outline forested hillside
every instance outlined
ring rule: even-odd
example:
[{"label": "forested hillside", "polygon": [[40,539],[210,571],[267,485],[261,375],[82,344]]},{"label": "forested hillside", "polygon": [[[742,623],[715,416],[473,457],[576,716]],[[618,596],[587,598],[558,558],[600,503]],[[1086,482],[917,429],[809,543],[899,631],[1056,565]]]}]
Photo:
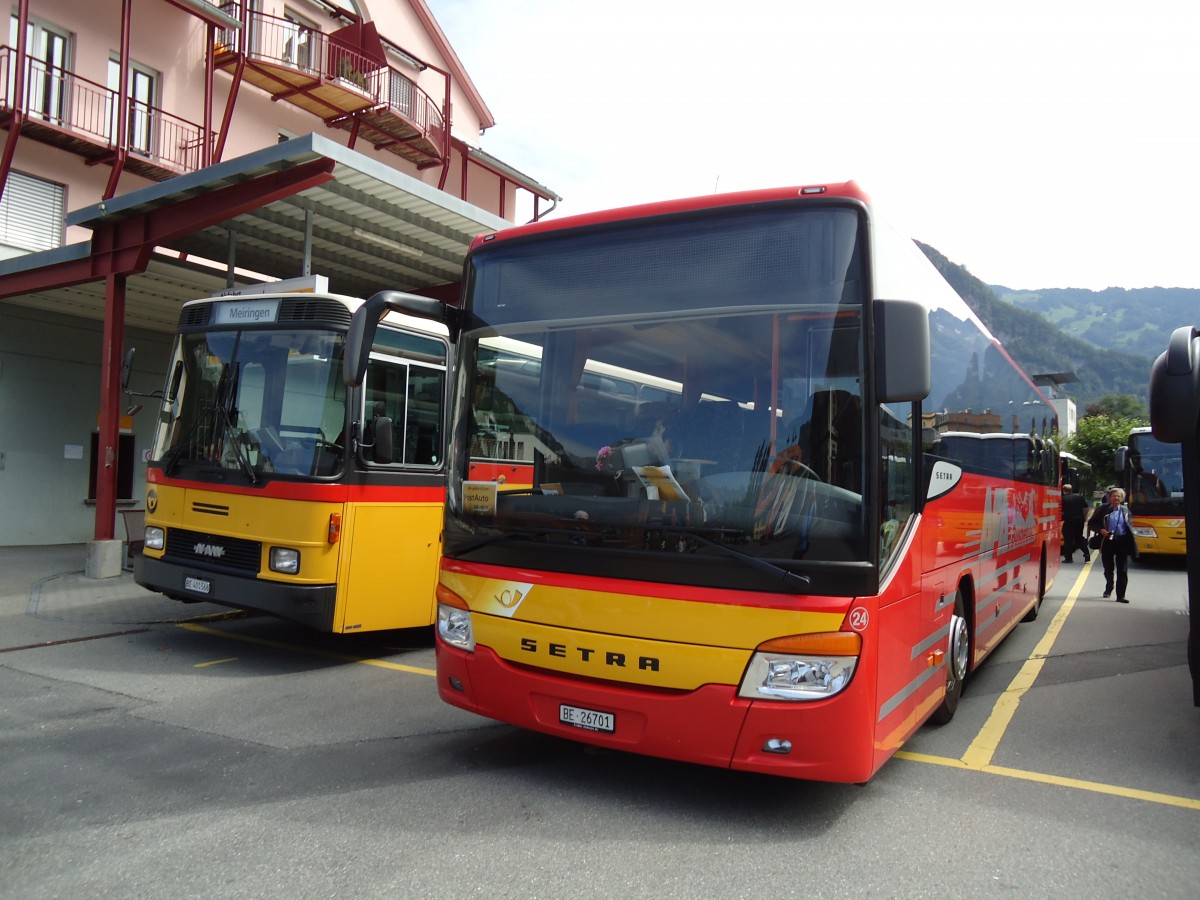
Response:
[{"label": "forested hillside", "polygon": [[1140,355],[1155,357],[1165,350],[1170,334],[1179,326],[1200,324],[1200,290],[1162,287],[1135,289],[1111,288],[1100,291],[1081,289],[1047,289],[1035,291],[1019,291],[1000,286],[991,286],[999,299],[1023,309],[1036,311],[1065,333],[1100,347],[1108,347]]},{"label": "forested hillside", "polygon": [[1081,414],[1089,403],[1111,394],[1131,395],[1144,403],[1148,400],[1148,378],[1153,357],[1164,350],[1171,328],[1166,331],[1154,353],[1139,354],[1109,349],[1064,332],[1042,315],[1001,300],[992,288],[973,276],[965,267],[953,263],[933,248],[918,241],[918,245],[934,265],[988,327],[1018,364],[1029,374],[1074,371],[1079,379],[1078,383],[1063,386],[1062,394],[1075,400]]}]

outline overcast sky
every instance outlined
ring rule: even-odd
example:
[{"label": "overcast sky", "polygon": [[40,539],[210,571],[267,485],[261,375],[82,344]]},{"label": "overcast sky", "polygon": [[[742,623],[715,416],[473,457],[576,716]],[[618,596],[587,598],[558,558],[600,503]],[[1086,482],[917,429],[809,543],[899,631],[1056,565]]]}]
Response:
[{"label": "overcast sky", "polygon": [[856,179],[900,231],[931,245],[987,283],[1017,288],[1200,287],[1200,5],[1191,0],[1086,0],[744,0],[426,0],[498,123],[481,138],[484,149],[564,197],[556,215],[720,191]]}]

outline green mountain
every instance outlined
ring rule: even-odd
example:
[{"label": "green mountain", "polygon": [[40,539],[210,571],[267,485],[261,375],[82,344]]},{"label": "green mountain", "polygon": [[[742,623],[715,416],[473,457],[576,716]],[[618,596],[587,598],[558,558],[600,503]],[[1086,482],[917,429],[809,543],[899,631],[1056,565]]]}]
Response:
[{"label": "green mountain", "polygon": [[1036,291],[1019,291],[1000,286],[991,286],[999,299],[1022,309],[1035,310],[1065,333],[1095,345],[1155,357],[1165,350],[1170,334],[1179,326],[1200,324],[1200,290],[1162,287],[1135,289],[1111,288],[1100,291],[1081,289],[1047,289]]},{"label": "green mountain", "polygon": [[[1059,395],[1073,398],[1081,414],[1089,403],[1111,394],[1131,395],[1144,404],[1148,402],[1148,379],[1153,358],[1165,350],[1173,326],[1146,335],[1135,351],[1126,345],[1114,350],[1114,342],[1102,343],[1065,331],[1043,314],[1042,305],[1038,303],[1036,312],[998,296],[997,290],[973,276],[965,267],[951,262],[935,249],[918,241],[918,245],[933,264],[987,326],[1021,368],[1029,374],[1075,372],[1079,381],[1060,387]],[[1079,315],[1063,314],[1062,319],[1079,319]],[[1069,292],[1054,290],[1039,293],[1043,295]],[[1123,294],[1137,292],[1111,289]],[[1104,309],[1095,314],[1102,317]],[[1105,331],[1103,324],[1096,330]],[[1014,294],[1006,291],[1006,298]]]}]

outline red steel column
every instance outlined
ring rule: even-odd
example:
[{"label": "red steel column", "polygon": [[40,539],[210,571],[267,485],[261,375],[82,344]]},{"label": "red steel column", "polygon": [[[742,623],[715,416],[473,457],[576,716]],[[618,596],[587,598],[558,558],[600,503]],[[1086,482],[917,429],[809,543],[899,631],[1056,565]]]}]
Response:
[{"label": "red steel column", "polygon": [[106,277],[106,294],[101,367],[99,450],[96,460],[96,509],[94,537],[97,541],[114,539],[118,472],[117,459],[121,405],[121,380],[127,275],[115,274]]}]

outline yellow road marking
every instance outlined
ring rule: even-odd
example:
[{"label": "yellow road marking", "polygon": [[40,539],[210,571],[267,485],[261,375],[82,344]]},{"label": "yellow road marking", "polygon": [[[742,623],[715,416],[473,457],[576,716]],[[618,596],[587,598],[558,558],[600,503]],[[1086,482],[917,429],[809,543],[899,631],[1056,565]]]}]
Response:
[{"label": "yellow road marking", "polygon": [[961,759],[942,757],[900,750],[895,754],[898,758],[939,766],[980,772],[1070,788],[1200,811],[1200,800],[1191,798],[1068,777],[992,765],[974,766]]},{"label": "yellow road marking", "polygon": [[288,644],[247,635],[232,633],[192,623],[177,623],[178,627],[191,631],[254,644],[267,647],[343,661],[400,671],[432,677],[437,677],[434,670],[395,663],[377,659],[359,657]]},{"label": "yellow road marking", "polygon": [[1064,603],[1026,662],[997,701],[988,719],[962,757],[957,759],[901,750],[895,756],[911,761],[965,770],[985,772],[991,774],[1173,806],[1200,811],[1200,800],[1092,781],[1010,768],[991,764],[991,760],[1023,696],[1032,686],[1078,597],[1082,591],[1092,564],[1089,560],[1082,569]]},{"label": "yellow road marking", "polygon": [[[911,761],[986,773],[1190,809],[1200,811],[1200,800],[1131,788],[992,765],[990,761],[1004,730],[1010,722],[1021,697],[1030,688],[1082,589],[1092,565],[1090,560],[1084,567],[1066,600],[1026,663],[998,701],[991,715],[962,758],[956,759],[901,750],[896,753],[897,757]],[[434,670],[319,650],[251,636],[232,633],[192,623],[176,623],[179,628],[267,647],[427,676],[437,677]],[[204,666],[237,659],[230,658],[197,665]]]},{"label": "yellow road marking", "polygon": [[962,758],[969,768],[981,769],[989,764],[1022,698],[1036,680],[1067,618],[1084,586],[1091,567],[1090,561],[1082,569],[1062,606],[1050,624],[1042,638],[1010,684],[997,700],[991,714]]},{"label": "yellow road marking", "polygon": [[198,663],[193,667],[200,668],[235,661],[239,658],[231,657],[200,663]]}]

